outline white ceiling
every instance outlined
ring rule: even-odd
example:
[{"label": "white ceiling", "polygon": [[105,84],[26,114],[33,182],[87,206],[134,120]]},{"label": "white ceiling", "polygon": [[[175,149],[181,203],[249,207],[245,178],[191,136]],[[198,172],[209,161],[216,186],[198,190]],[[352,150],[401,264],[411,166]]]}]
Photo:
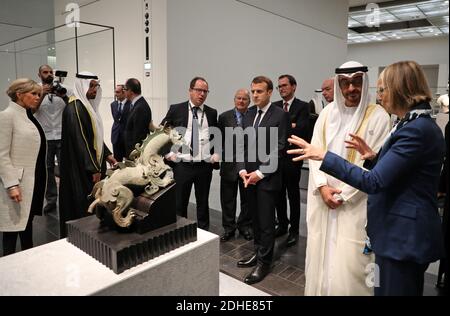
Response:
[{"label": "white ceiling", "polygon": [[371,3],[379,3],[391,1],[393,0],[380,0],[376,1],[370,0],[349,0],[349,7],[364,6]]},{"label": "white ceiling", "polygon": [[390,1],[390,3],[381,4],[379,14],[379,26],[375,27],[368,26],[367,18],[371,11],[366,11],[364,5],[370,3],[369,1],[350,0],[350,5],[363,5],[361,7],[350,9],[348,25],[349,29],[348,40],[348,44],[353,44],[384,41],[407,39],[428,38],[433,37],[448,36],[449,30],[449,1],[445,0],[398,1]]}]

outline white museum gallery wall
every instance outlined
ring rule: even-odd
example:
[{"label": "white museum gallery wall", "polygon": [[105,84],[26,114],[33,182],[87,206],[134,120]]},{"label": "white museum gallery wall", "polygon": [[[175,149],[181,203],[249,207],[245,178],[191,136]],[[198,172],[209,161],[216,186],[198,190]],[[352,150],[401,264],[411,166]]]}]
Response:
[{"label": "white museum gallery wall", "polygon": [[[190,80],[197,75],[205,77],[209,83],[210,94],[206,103],[218,110],[219,114],[233,108],[233,100],[235,91],[240,88],[250,88],[251,80],[258,75],[265,75],[271,78],[276,86],[278,76],[282,74],[293,74],[299,82],[297,96],[304,100],[309,101],[315,89],[320,88],[323,80],[333,74],[336,67],[343,63],[347,56],[347,17],[348,5],[347,1],[271,0],[238,1],[232,0],[169,0],[167,8],[168,34],[168,88],[169,104],[187,101]],[[214,171],[209,200],[211,209],[221,210],[219,193],[220,189],[219,173]],[[273,94],[273,101],[281,99],[276,89]],[[193,189],[190,202],[195,202]]]},{"label": "white museum gallery wall", "polygon": [[[154,123],[159,124],[167,110],[167,65],[166,58],[167,54],[166,33],[166,0],[160,0],[146,1],[142,0],[101,0],[80,6],[79,21],[114,27],[115,35],[115,50],[116,84],[124,84],[128,78],[136,78],[141,82],[143,95],[151,105]],[[112,149],[110,138],[110,133],[113,122],[110,105],[114,100],[114,83],[112,57],[112,32],[103,28],[81,24],[78,32],[84,34],[90,34],[79,38],[79,71],[89,71],[98,75],[101,81],[103,96],[101,106],[101,114],[104,122],[105,142]],[[68,85],[73,85],[74,75],[76,71],[74,50],[76,43],[72,40],[56,44],[58,68],[68,70],[71,74],[67,81]],[[149,55],[152,66],[151,71],[144,70],[145,56],[145,16],[144,6],[147,2],[149,6],[149,30],[150,48]],[[66,7],[73,1],[66,0],[62,1],[55,1],[55,25],[63,25],[71,13],[66,13]],[[75,31],[68,27],[58,32],[59,36],[66,38]],[[146,72],[149,72],[150,76],[146,77]]]},{"label": "white museum gallery wall", "polygon": [[[320,88],[323,79],[331,75],[336,67],[346,58],[347,48],[347,1],[332,1],[284,0],[280,1],[262,0],[245,1],[225,0],[168,0],[168,61],[169,103],[177,103],[187,100],[190,79],[198,75],[205,77],[209,82],[211,92],[206,103],[217,109],[219,113],[232,109],[235,90],[241,88],[250,88],[250,82],[256,75],[266,75],[276,83],[280,74],[293,74],[299,82],[297,96],[309,102],[315,89]],[[274,91],[273,100],[279,100],[278,92]]]},{"label": "white museum gallery wall", "polygon": [[431,89],[435,93],[445,94],[447,89],[449,60],[449,45],[448,36],[441,37],[403,40],[360,44],[355,44],[349,45],[348,52],[348,59],[357,60],[370,67],[370,89],[373,98],[376,92],[376,82],[379,74],[379,70],[393,63],[404,60],[412,60],[417,62],[423,66],[428,78]]}]

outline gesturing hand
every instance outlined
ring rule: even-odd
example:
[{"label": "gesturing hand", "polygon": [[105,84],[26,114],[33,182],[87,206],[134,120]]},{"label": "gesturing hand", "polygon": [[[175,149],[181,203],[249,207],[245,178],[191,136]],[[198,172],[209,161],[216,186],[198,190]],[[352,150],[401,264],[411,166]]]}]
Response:
[{"label": "gesturing hand", "polygon": [[364,160],[371,160],[375,159],[377,155],[367,144],[362,138],[354,134],[349,134],[352,138],[353,139],[349,141],[345,141],[346,145],[346,148],[353,149],[357,151],[361,154],[361,159]]},{"label": "gesturing hand", "polygon": [[288,142],[301,148],[299,149],[288,150],[287,153],[293,155],[299,155],[299,157],[293,159],[293,161],[300,161],[310,159],[319,161],[323,160],[326,152],[318,148],[313,146],[297,136],[293,135],[288,140]]}]

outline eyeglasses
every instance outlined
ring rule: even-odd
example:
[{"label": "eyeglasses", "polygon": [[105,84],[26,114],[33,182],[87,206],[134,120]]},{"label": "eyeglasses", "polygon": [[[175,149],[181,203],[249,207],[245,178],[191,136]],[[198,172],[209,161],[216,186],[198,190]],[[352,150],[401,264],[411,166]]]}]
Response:
[{"label": "eyeglasses", "polygon": [[248,101],[251,100],[247,97],[235,97],[235,100],[240,101]]},{"label": "eyeglasses", "polygon": [[95,88],[99,88],[100,86],[100,84],[90,84],[89,87],[91,89]]},{"label": "eyeglasses", "polygon": [[279,85],[277,88],[277,90],[281,90],[280,89],[289,87],[289,84],[282,84],[284,85]]},{"label": "eyeglasses", "polygon": [[350,85],[352,85],[359,88],[362,87],[363,81],[363,77],[361,76],[357,76],[359,77],[349,78],[343,77],[339,78],[339,83],[340,87],[345,89],[350,87]]},{"label": "eyeglasses", "polygon": [[199,94],[203,93],[205,94],[209,94],[209,92],[211,91],[197,88],[192,88],[192,90]]},{"label": "eyeglasses", "polygon": [[382,94],[388,89],[385,87],[379,87],[377,90],[377,94]]}]

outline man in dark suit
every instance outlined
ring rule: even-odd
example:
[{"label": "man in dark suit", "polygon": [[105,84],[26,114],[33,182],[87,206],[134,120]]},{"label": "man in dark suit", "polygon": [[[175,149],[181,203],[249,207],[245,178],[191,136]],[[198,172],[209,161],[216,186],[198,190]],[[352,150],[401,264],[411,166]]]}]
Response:
[{"label": "man in dark suit", "polygon": [[[242,127],[243,118],[247,112],[251,100],[249,91],[245,89],[241,89],[236,92],[234,99],[235,108],[229,111],[225,112],[219,116],[218,124],[222,134],[222,159],[220,175],[221,177],[220,190],[222,213],[222,224],[224,229],[224,233],[221,237],[221,242],[226,242],[235,236],[236,227],[242,236],[247,240],[253,240],[253,235],[251,227],[252,223],[252,216],[248,209],[245,190],[243,182],[238,173],[236,161],[236,140],[234,136],[233,141],[233,150],[226,148],[226,142],[225,137],[227,133],[227,128],[233,128]],[[238,189],[239,187],[241,211],[236,224],[236,202]]]},{"label": "man in dark suit", "polygon": [[141,143],[146,138],[150,131],[150,124],[152,121],[152,114],[151,109],[145,98],[141,95],[142,91],[140,82],[136,79],[128,79],[124,87],[127,99],[131,102],[129,115],[125,130],[125,145],[126,157],[129,157],[131,153],[135,148],[136,144]]},{"label": "man in dark suit", "polygon": [[190,82],[189,96],[189,100],[183,103],[171,105],[167,114],[161,124],[175,127],[182,134],[190,149],[185,151],[180,148],[180,151],[169,153],[166,157],[169,161],[176,162],[174,165],[174,176],[176,183],[176,200],[177,214],[187,218],[187,211],[192,185],[195,187],[195,192],[197,208],[197,217],[198,227],[205,230],[209,230],[209,194],[212,177],[212,172],[214,168],[218,168],[218,163],[220,159],[219,154],[215,153],[211,147],[211,143],[213,140],[212,128],[217,128],[217,111],[204,103],[209,93],[209,87],[207,82],[204,78],[196,77]]},{"label": "man in dark suit", "polygon": [[[282,184],[281,173],[279,162],[285,155],[287,147],[287,138],[290,126],[288,114],[278,107],[273,105],[270,100],[273,90],[273,83],[269,78],[261,76],[254,79],[251,84],[253,101],[256,106],[251,108],[244,118],[243,125],[248,136],[244,142],[245,163],[238,162],[239,175],[243,180],[247,191],[247,195],[250,211],[253,215],[253,223],[255,254],[238,262],[238,267],[255,267],[250,274],[246,276],[244,283],[251,284],[259,282],[270,272],[273,259],[275,235],[275,204]],[[271,134],[278,137],[272,140]]]},{"label": "man in dark suit", "polygon": [[111,110],[114,121],[112,128],[111,135],[111,140],[113,147],[114,156],[117,161],[122,161],[126,154],[125,147],[124,134],[129,113],[130,109],[131,103],[130,101],[126,99],[125,90],[124,91],[125,85],[117,85],[115,91],[116,101],[111,103]]},{"label": "man in dark suit", "polygon": [[[282,172],[282,187],[276,207],[277,212],[278,224],[275,235],[279,237],[287,233],[288,226],[290,222],[289,234],[286,243],[288,247],[296,244],[299,237],[300,209],[300,191],[299,184],[301,176],[301,169],[304,162],[293,162],[291,155],[282,160],[280,164]],[[295,135],[301,138],[306,139],[309,132],[309,119],[310,113],[309,104],[298,99],[295,96],[297,85],[296,79],[290,75],[281,75],[278,81],[278,89],[282,100],[273,104],[289,113],[291,128],[291,134]],[[290,219],[288,219],[287,210],[286,189],[289,198],[290,214]]]}]

